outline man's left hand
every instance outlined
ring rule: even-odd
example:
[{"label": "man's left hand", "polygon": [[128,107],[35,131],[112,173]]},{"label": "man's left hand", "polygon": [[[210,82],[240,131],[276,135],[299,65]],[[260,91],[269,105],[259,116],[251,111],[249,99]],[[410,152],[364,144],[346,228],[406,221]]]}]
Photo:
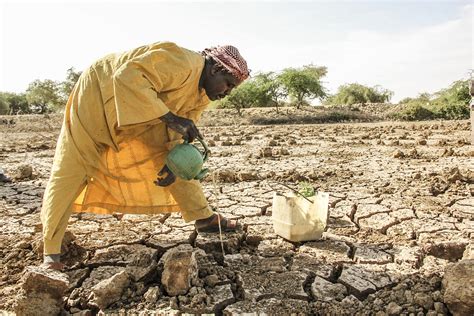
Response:
[{"label": "man's left hand", "polygon": [[[154,183],[158,186],[160,186],[165,187],[170,185],[175,182],[176,178],[176,177],[171,171],[166,164],[164,166],[158,174],[158,178],[157,179]],[[166,173],[167,173],[167,176],[163,178],[162,176]]]}]

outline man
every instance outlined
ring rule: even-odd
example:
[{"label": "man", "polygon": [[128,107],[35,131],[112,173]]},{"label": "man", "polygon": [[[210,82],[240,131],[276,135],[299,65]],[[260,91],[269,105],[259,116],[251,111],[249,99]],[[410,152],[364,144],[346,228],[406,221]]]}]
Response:
[{"label": "man", "polygon": [[[200,54],[186,49],[169,42],[160,42],[123,53],[105,56],[83,72],[70,96],[66,106],[64,120],[57,145],[50,178],[44,195],[41,216],[43,227],[44,253],[44,265],[53,269],[61,269],[60,257],[61,243],[72,211],[102,214],[122,213],[143,214],[154,214],[180,211],[185,222],[194,221],[198,231],[218,231],[219,221],[223,230],[236,230],[236,221],[227,220],[212,211],[207,202],[199,182],[195,180],[187,181],[174,177],[165,164],[167,153],[176,145],[186,139],[191,142],[201,136],[195,124],[210,101],[223,98],[249,76],[248,65],[234,46],[223,46],[206,49]],[[165,178],[156,179],[156,171]]]}]

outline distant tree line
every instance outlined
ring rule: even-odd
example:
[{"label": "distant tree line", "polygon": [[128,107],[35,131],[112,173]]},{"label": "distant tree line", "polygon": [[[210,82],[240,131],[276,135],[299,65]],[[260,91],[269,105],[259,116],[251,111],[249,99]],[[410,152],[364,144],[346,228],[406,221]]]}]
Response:
[{"label": "distant tree line", "polygon": [[25,93],[0,92],[0,114],[9,114],[13,115],[24,114],[42,114],[54,112],[64,108],[67,101],[68,97],[81,74],[81,72],[76,72],[73,67],[67,70],[66,80],[59,82],[48,79],[44,80],[36,80],[30,83]]},{"label": "distant tree line", "polygon": [[[309,105],[312,100],[319,99],[325,106],[340,106],[371,103],[388,103],[393,96],[393,92],[380,86],[371,87],[356,83],[351,83],[340,86],[335,94],[330,94],[324,86],[323,78],[327,75],[327,67],[309,64],[299,68],[286,68],[279,72],[263,72],[256,74],[233,90],[226,98],[213,102],[212,107],[217,108],[234,108],[241,116],[243,108],[256,107],[274,107],[278,113],[280,106],[294,106],[298,109],[305,105]],[[16,93],[0,92],[0,114],[9,114],[48,113],[63,109],[71,92],[81,73],[69,68],[64,81],[60,82],[49,80],[36,80],[30,83],[25,93]],[[440,118],[451,119],[460,119],[469,117],[469,109],[468,105],[470,98],[468,84],[468,80],[460,80],[455,82],[447,88],[432,94],[424,93],[415,98],[405,98],[398,103],[406,105],[402,110],[394,114],[394,119],[414,120]]]}]

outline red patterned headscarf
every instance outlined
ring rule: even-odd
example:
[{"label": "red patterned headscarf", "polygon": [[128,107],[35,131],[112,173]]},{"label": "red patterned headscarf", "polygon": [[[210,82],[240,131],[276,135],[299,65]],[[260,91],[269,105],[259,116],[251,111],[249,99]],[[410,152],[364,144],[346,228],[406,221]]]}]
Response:
[{"label": "red patterned headscarf", "polygon": [[247,67],[247,63],[241,55],[236,47],[228,45],[214,47],[203,49],[202,55],[206,57],[211,57],[240,81],[243,81],[249,77],[249,71]]}]

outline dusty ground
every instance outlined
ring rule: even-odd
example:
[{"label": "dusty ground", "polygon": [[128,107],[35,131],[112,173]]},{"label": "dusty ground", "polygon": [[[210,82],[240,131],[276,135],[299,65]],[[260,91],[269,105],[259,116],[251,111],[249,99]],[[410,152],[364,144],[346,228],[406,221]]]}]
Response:
[{"label": "dusty ground", "polygon": [[[203,127],[202,131],[214,151],[208,165],[217,173],[220,211],[247,224],[243,231],[223,237],[227,256],[222,257],[218,237],[197,233],[177,216],[124,216],[121,220],[112,216],[75,215],[71,218],[65,256],[71,283],[65,309],[72,313],[87,309],[97,312],[88,303],[91,286],[126,268],[135,278],[117,302],[107,308],[106,313],[142,312],[146,311],[237,314],[241,312],[347,314],[394,314],[427,315],[448,314],[443,298],[441,279],[446,265],[462,258],[464,250],[474,241],[474,146],[468,145],[469,125],[467,121],[446,122],[346,124],[320,125]],[[0,183],[0,270],[0,310],[12,310],[20,278],[26,266],[41,263],[37,253],[40,237],[39,210],[43,191],[48,177],[58,131],[58,120],[33,118],[25,123],[0,127],[0,164],[9,177],[19,179],[9,183]],[[271,225],[272,195],[275,181],[292,186],[303,180],[310,181],[316,189],[330,193],[330,221],[322,242],[290,243],[275,235]],[[160,283],[159,258],[168,250],[181,244],[205,250],[198,255],[199,279],[187,295],[167,297]],[[203,184],[212,204],[216,204],[211,177]],[[144,293],[158,287],[155,299],[146,299]]]}]

